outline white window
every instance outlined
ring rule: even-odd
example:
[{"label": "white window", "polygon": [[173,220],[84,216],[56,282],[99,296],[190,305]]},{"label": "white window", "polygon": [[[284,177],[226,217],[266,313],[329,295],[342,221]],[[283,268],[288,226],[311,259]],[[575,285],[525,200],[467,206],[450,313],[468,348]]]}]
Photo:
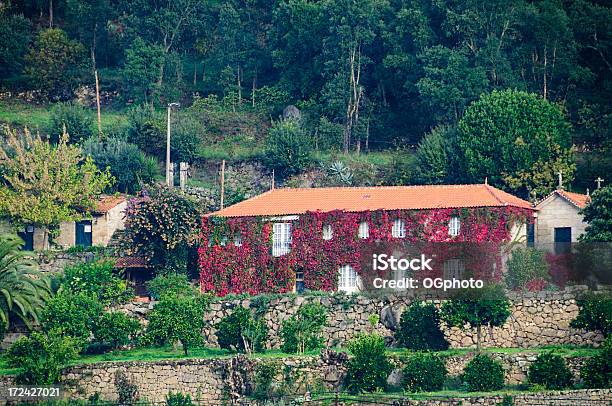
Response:
[{"label": "white window", "polygon": [[222,246],[226,246],[227,244],[227,237],[223,236],[221,239],[220,244]]},{"label": "white window", "polygon": [[274,223],[273,226],[272,249],[272,255],[276,257],[284,255],[289,253],[292,239],[291,230],[291,223]]},{"label": "white window", "polygon": [[324,225],[323,228],[322,236],[324,240],[331,240],[333,236],[333,230],[331,225]]},{"label": "white window", "polygon": [[458,236],[460,231],[460,221],[459,217],[452,217],[449,222],[449,227],[448,225],[449,231],[449,235],[452,236]]},{"label": "white window", "polygon": [[348,292],[353,292],[357,290],[357,278],[358,280],[357,274],[353,268],[349,265],[345,265],[339,269],[339,273],[338,290]]},{"label": "white window", "polygon": [[359,224],[359,228],[358,232],[359,238],[364,239],[370,238],[369,237],[369,226],[368,222],[364,221]]},{"label": "white window", "polygon": [[393,224],[392,229],[392,236],[395,238],[404,238],[405,236],[405,221],[402,219],[396,219]]},{"label": "white window", "polygon": [[238,247],[242,246],[242,237],[240,233],[236,233],[234,237],[234,245]]},{"label": "white window", "polygon": [[464,271],[464,262],[460,259],[451,259],[444,262],[443,267],[444,278],[447,279],[454,279],[452,278],[460,279]]}]

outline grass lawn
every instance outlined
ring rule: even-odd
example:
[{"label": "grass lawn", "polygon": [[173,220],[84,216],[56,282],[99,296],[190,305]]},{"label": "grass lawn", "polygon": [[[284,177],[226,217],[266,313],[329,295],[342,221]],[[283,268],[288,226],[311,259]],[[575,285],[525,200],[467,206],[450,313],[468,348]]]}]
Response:
[{"label": "grass lawn", "polygon": [[[3,123],[18,127],[27,127],[34,131],[39,130],[44,132],[49,123],[51,104],[45,104],[36,105],[14,100],[8,101],[0,101],[0,123]],[[103,108],[101,114],[102,129],[127,123],[127,117],[124,112],[111,111],[107,111]],[[90,109],[92,122],[92,129],[93,133],[97,133],[97,114],[95,109]]]},{"label": "grass lawn", "polygon": [[[552,351],[556,354],[568,357],[583,357],[592,356],[598,353],[598,349],[590,347],[583,347],[564,345],[557,346],[546,346],[534,348],[485,348],[481,350],[484,353],[502,353],[506,354],[527,353],[531,353],[538,354],[549,351]],[[444,351],[442,351],[435,353],[441,356],[456,356],[463,355],[474,352],[474,349],[460,348],[462,349],[451,349]],[[400,348],[392,348],[387,350],[390,355],[394,355],[401,358],[414,354],[412,351]]]}]

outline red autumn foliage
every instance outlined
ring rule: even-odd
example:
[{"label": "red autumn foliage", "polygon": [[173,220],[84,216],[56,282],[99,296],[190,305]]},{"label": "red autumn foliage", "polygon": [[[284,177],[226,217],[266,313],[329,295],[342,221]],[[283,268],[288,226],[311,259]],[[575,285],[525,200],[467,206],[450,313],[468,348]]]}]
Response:
[{"label": "red autumn foliage", "polygon": [[[202,243],[199,249],[200,281],[201,289],[222,296],[232,293],[243,293],[256,294],[270,292],[282,293],[292,291],[295,283],[295,272],[303,271],[305,287],[311,290],[333,291],[337,289],[337,275],[339,267],[350,264],[362,278],[372,277],[362,269],[362,255],[375,244],[386,243],[392,245],[394,241],[404,243],[489,243],[482,245],[499,252],[499,245],[511,238],[510,233],[513,223],[531,221],[531,211],[512,207],[489,208],[377,211],[353,212],[334,211],[325,213],[310,212],[292,221],[292,240],[291,251],[284,256],[273,257],[271,253],[272,221],[254,217],[232,218],[204,217],[200,236]],[[406,238],[397,239],[392,236],[393,221],[399,217],[405,221]],[[449,219],[454,216],[462,218],[459,236],[449,236],[448,229]],[[500,261],[497,255],[484,256],[491,260],[486,264],[482,264],[483,253],[473,253],[475,262],[484,267]],[[365,220],[369,225],[369,237],[364,239],[358,237],[358,225]],[[322,237],[323,225],[332,225],[333,238],[325,241]],[[233,239],[240,236],[241,245],[236,246]]]}]

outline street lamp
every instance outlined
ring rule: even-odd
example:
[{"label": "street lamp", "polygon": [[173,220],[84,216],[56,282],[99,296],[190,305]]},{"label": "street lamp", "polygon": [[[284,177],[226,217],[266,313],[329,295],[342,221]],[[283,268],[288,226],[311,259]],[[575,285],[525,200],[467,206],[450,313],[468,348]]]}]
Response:
[{"label": "street lamp", "polygon": [[172,108],[176,108],[180,107],[180,103],[169,103],[167,107],[167,125],[166,160],[166,183],[168,187],[171,187],[173,183],[173,179],[171,177],[171,172],[170,167],[171,163],[170,158],[170,150],[171,128],[170,114]]}]

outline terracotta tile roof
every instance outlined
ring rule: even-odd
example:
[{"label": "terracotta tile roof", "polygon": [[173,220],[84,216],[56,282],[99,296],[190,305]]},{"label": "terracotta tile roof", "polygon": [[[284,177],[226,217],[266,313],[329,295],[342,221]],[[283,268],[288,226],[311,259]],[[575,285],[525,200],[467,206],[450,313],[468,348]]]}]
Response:
[{"label": "terracotta tile roof", "polygon": [[118,205],[122,203],[126,200],[125,196],[119,195],[121,196],[103,196],[96,202],[96,206],[93,211],[95,213],[102,214],[106,213]]},{"label": "terracotta tile roof", "polygon": [[513,206],[522,208],[533,209],[530,203],[486,184],[468,185],[403,186],[375,187],[300,188],[296,189],[286,188],[272,190],[216,212],[209,214],[213,216],[228,217],[289,215],[301,214],[311,211],[329,212],[335,210],[354,212],[373,210],[418,209]]},{"label": "terracotta tile roof", "polygon": [[581,194],[558,189],[557,189],[543,199],[538,202],[536,206],[540,206],[543,202],[547,201],[551,196],[557,195],[561,197],[579,209],[583,209],[590,201],[590,197],[584,194]]},{"label": "terracotta tile roof", "polygon": [[115,264],[115,268],[146,268],[149,266],[145,258],[139,257],[131,257],[121,257],[116,260]]}]

